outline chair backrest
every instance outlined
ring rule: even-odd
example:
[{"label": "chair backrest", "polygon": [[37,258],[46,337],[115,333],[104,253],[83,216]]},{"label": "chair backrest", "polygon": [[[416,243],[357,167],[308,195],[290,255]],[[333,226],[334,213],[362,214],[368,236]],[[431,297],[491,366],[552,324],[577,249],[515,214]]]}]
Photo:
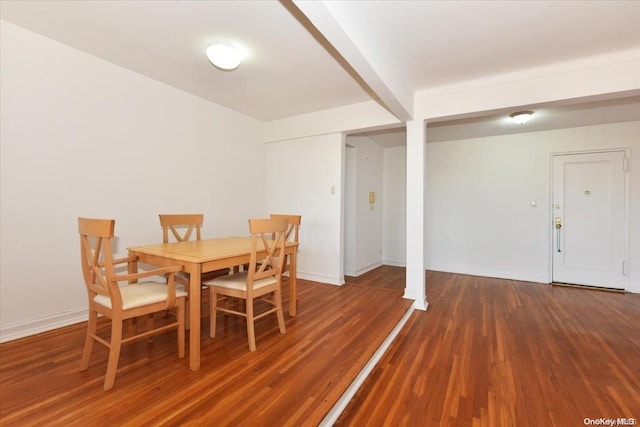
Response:
[{"label": "chair backrest", "polygon": [[282,218],[286,218],[288,222],[288,227],[285,234],[285,240],[289,241],[290,240],[297,243],[298,242],[299,228],[301,221],[301,215],[272,214],[269,216],[273,219]]},{"label": "chair backrest", "polygon": [[121,298],[117,283],[107,278],[115,276],[112,252],[111,240],[114,236],[115,220],[111,219],[94,219],[78,217],[78,231],[80,235],[82,269],[85,282],[90,298],[98,294],[110,297],[115,304],[121,304]]},{"label": "chair backrest", "polygon": [[[285,256],[279,256],[279,254],[284,253],[288,222],[286,218],[271,218],[269,219],[249,219],[249,226],[252,239],[252,246],[249,267],[247,277],[248,284],[254,281],[272,276],[279,277],[282,273]],[[257,252],[262,251],[263,247],[266,251],[266,256],[262,258],[259,265],[257,261]]]},{"label": "chair backrest", "polygon": [[203,223],[203,214],[160,214],[159,217],[163,232],[163,243],[169,243],[169,230],[173,235],[177,242],[185,241],[189,241],[194,230],[196,234],[196,240],[201,240],[201,227]]}]

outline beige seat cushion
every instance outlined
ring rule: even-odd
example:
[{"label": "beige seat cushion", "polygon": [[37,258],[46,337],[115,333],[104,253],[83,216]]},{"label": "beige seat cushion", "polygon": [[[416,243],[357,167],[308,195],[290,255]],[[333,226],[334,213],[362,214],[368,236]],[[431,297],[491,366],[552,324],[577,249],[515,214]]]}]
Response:
[{"label": "beige seat cushion", "polygon": [[[120,291],[122,297],[123,307],[124,310],[155,303],[165,301],[167,296],[167,284],[162,282],[157,282],[143,282],[121,286]],[[102,295],[97,295],[93,298],[95,302],[106,307],[111,308],[111,301],[109,297]],[[186,297],[187,293],[182,286],[176,286],[176,297]]]},{"label": "beige seat cushion", "polygon": [[[229,289],[239,290],[243,291],[246,290],[247,284],[247,271],[224,276],[223,276],[204,282],[205,285],[212,286],[221,287]],[[278,283],[275,277],[272,276],[254,281],[253,289],[259,289],[266,286],[272,285]]]}]

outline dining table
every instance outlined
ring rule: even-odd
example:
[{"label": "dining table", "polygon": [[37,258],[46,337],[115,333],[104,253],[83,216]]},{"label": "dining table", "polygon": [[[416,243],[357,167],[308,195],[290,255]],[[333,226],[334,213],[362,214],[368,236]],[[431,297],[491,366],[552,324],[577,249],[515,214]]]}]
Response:
[{"label": "dining table", "polygon": [[[182,266],[184,272],[189,273],[189,316],[187,320],[189,328],[189,368],[196,372],[200,367],[201,299],[201,274],[212,271],[228,268],[234,268],[248,264],[250,260],[252,237],[223,237],[218,238],[139,246],[127,248],[130,256],[134,257],[135,261],[131,262],[128,268],[130,273],[137,272],[139,262],[157,266]],[[289,284],[289,316],[295,316],[297,308],[297,251],[298,243],[287,241],[285,247],[285,254],[288,258]],[[258,242],[258,259],[266,256],[262,242]]]}]

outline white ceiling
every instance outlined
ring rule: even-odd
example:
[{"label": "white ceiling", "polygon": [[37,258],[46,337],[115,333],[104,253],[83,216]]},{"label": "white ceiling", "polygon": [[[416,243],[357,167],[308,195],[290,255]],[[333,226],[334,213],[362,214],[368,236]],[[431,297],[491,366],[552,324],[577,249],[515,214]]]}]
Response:
[{"label": "white ceiling", "polygon": [[[0,15],[2,19],[144,75],[260,120],[266,121],[368,100],[369,96],[291,14],[279,1],[173,1],[169,0],[77,1],[9,1],[1,0]],[[234,72],[224,72],[211,65],[205,55],[206,46],[216,41],[228,41],[242,44],[249,54],[245,62]]]},{"label": "white ceiling", "polygon": [[[336,40],[335,33],[317,31],[304,14],[319,2],[261,0],[257,1],[166,0],[30,1],[1,0],[0,19],[7,21],[177,88],[263,121],[268,121],[370,100],[378,95],[353,75],[353,68],[326,40]],[[370,55],[364,59],[395,78],[406,92],[411,94],[437,86],[597,55],[640,48],[640,1],[360,1],[331,1],[323,3],[345,35],[356,37]],[[203,51],[214,40],[240,43],[250,52],[247,60],[234,72],[223,72],[210,65]],[[495,119],[481,117],[470,121],[455,122],[466,132],[472,132],[471,125],[488,127]],[[557,114],[568,119],[569,113],[550,106],[539,112],[537,120]],[[608,105],[598,105],[601,114]],[[628,99],[622,108],[629,110]]]}]

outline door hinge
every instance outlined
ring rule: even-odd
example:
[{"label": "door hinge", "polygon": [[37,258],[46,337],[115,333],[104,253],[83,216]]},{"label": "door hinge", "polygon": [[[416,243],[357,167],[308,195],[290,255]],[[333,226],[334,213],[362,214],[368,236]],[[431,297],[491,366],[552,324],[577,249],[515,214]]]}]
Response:
[{"label": "door hinge", "polygon": [[623,260],[622,263],[622,275],[625,276],[627,275],[626,267],[627,263],[626,260]]},{"label": "door hinge", "polygon": [[629,157],[624,157],[623,160],[623,172],[628,172],[629,170],[630,160],[629,162]]}]

